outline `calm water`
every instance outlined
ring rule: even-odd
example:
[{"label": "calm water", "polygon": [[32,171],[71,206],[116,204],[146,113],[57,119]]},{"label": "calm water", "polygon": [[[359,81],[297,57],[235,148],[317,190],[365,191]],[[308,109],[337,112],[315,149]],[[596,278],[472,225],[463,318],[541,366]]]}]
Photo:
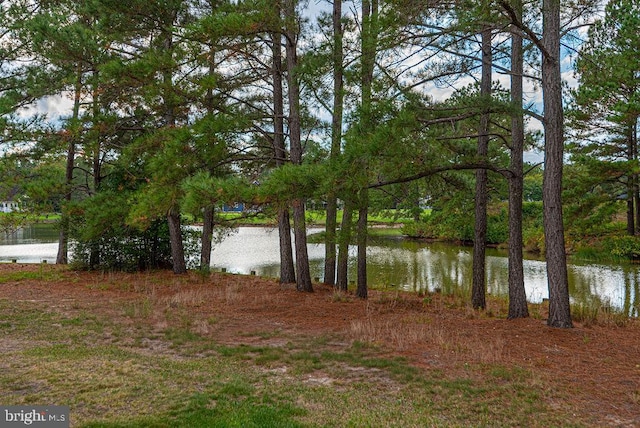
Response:
[{"label": "calm water", "polygon": [[14,259],[22,263],[38,263],[44,260],[50,263],[55,262],[57,253],[58,232],[54,225],[48,224],[36,224],[20,229],[13,234],[0,233],[0,262],[6,262]]},{"label": "calm water", "polygon": [[[386,239],[372,242],[367,251],[368,259],[368,277],[371,287],[394,288],[413,291],[441,289],[446,294],[470,288],[472,280],[472,248],[436,243],[427,243],[398,239]],[[637,317],[640,304],[640,266],[632,264],[587,264],[571,263],[569,267],[570,293],[573,300],[584,303],[607,303]],[[275,228],[243,227],[226,238],[213,249],[212,256],[212,268],[225,268],[229,272],[247,274],[254,270],[258,275],[278,277],[279,269],[278,233]],[[51,225],[37,225],[25,229],[12,236],[0,236],[0,263],[15,259],[19,262],[55,261],[57,250],[57,234]],[[487,281],[489,293],[499,295],[508,294],[508,263],[505,252],[490,249],[487,253]],[[547,297],[546,269],[544,261],[528,259],[524,261],[526,294],[530,302],[538,302]],[[309,244],[308,249],[311,266],[312,277],[322,278],[324,250],[323,244]],[[350,272],[355,275],[355,262],[356,250],[354,246],[350,251]]]}]

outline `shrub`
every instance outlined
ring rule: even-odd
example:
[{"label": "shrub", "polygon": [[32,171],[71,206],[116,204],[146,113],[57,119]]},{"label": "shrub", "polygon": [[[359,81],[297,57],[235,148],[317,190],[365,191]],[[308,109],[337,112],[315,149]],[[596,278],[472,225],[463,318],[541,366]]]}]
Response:
[{"label": "shrub", "polygon": [[539,254],[544,253],[545,249],[545,243],[544,234],[542,228],[535,228],[533,229],[526,229],[523,234],[524,247],[526,251]]},{"label": "shrub", "polygon": [[[134,271],[152,269],[168,269],[172,267],[171,250],[167,221],[158,220],[153,222],[149,228],[143,231],[128,227],[115,228],[101,236],[93,239],[76,239],[72,247],[72,262],[75,268],[82,269],[116,271]],[[183,229],[185,255],[189,267],[194,267],[198,260],[197,254],[199,248],[197,231]]]},{"label": "shrub", "polygon": [[167,222],[156,221],[147,230],[143,231],[128,227],[114,228],[98,237],[93,239],[82,239],[82,235],[76,239],[72,249],[72,260],[75,267],[85,269],[134,271],[155,268],[167,268],[171,266],[171,252]]},{"label": "shrub", "polygon": [[508,215],[506,209],[501,209],[499,214],[495,215],[488,215],[487,234],[486,239],[488,244],[500,244],[508,241],[509,235],[509,230]]},{"label": "shrub", "polygon": [[[403,234],[412,237],[430,238],[448,240],[469,242],[474,240],[475,233],[474,228],[474,217],[461,212],[433,211],[424,221],[405,224],[401,229]],[[501,209],[499,213],[488,216],[487,235],[487,242],[493,244],[499,244],[508,241],[508,223],[507,214],[505,209]]]},{"label": "shrub", "polygon": [[627,236],[613,236],[605,238],[602,243],[603,249],[615,258],[636,259],[640,259],[640,239],[634,236]]}]

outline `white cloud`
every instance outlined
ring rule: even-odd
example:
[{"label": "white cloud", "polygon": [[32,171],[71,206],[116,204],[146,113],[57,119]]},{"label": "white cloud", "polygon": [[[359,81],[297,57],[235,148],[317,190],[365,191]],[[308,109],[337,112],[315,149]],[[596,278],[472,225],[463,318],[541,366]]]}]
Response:
[{"label": "white cloud", "polygon": [[567,84],[569,88],[574,88],[578,86],[578,80],[573,70],[569,70],[562,73],[562,78],[563,82]]},{"label": "white cloud", "polygon": [[37,115],[45,115],[50,122],[56,122],[66,117],[69,117],[72,111],[73,105],[73,100],[66,96],[62,95],[55,95],[42,98],[25,107],[18,112],[18,116],[25,119]]}]

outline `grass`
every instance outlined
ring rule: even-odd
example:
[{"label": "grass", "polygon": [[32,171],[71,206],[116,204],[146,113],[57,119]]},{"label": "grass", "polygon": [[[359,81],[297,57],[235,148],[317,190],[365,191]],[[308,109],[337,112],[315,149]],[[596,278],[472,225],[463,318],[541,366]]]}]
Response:
[{"label": "grass", "polygon": [[[271,225],[276,224],[276,219],[272,217],[266,216],[261,214],[248,216],[244,213],[230,212],[222,212],[217,214],[222,218],[228,221],[238,221],[238,223],[248,225]],[[371,223],[391,225],[407,222],[411,222],[414,220],[404,217],[400,217],[396,210],[386,210],[373,214],[369,214],[368,221]],[[322,210],[306,210],[306,220],[309,225],[324,225],[326,222],[326,211]],[[337,217],[338,225],[342,220],[342,210],[338,210]]]},{"label": "grass", "polygon": [[272,225],[278,223],[274,217],[267,216],[263,214],[249,214],[241,212],[220,212],[216,214],[216,215],[225,220],[231,222],[237,222],[238,224],[247,225],[265,226]]},{"label": "grass", "polygon": [[[52,403],[71,406],[73,426],[94,427],[145,427],[149,426],[222,427],[404,426],[566,426],[567,415],[560,409],[549,409],[544,398],[548,393],[530,371],[516,367],[505,367],[491,362],[469,367],[465,375],[452,377],[437,370],[420,370],[401,358],[385,358],[372,340],[355,341],[347,348],[333,348],[329,337],[288,340],[285,333],[273,332],[285,345],[222,345],[194,332],[188,308],[167,306],[167,316],[175,321],[158,334],[150,328],[135,328],[151,319],[154,303],[145,297],[140,303],[119,308],[122,318],[101,318],[84,309],[70,314],[32,302],[0,300],[0,312],[3,316],[0,332],[4,346],[0,375],[0,402],[9,405]],[[437,327],[424,325],[432,330],[419,340],[438,338]],[[462,338],[440,338],[451,346],[462,346]],[[382,325],[370,331],[386,334],[383,330],[392,328]]]},{"label": "grass", "polygon": [[605,302],[596,301],[576,303],[571,304],[571,314],[574,321],[579,322],[586,326],[600,325],[607,326],[614,326],[621,327],[626,325],[629,321],[628,315],[619,310],[613,309],[611,305]]},{"label": "grass", "polygon": [[32,280],[37,280],[52,281],[60,278],[59,274],[49,269],[44,269],[42,265],[41,265],[39,270],[35,271],[25,271],[3,272],[0,276],[0,284],[11,282],[16,282]]}]

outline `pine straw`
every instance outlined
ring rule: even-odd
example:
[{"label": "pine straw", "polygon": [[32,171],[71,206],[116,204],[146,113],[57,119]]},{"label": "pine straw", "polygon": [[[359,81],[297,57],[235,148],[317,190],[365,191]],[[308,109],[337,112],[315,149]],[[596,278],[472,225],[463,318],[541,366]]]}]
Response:
[{"label": "pine straw", "polygon": [[544,386],[549,407],[567,410],[593,422],[594,426],[640,426],[640,325],[637,320],[630,320],[621,327],[615,324],[583,326],[577,322],[574,329],[553,329],[545,326],[545,307],[534,307],[532,311],[541,317],[508,321],[504,319],[504,302],[490,300],[490,310],[485,313],[474,312],[457,298],[435,294],[424,296],[408,293],[371,291],[368,301],[357,300],[352,294],[337,294],[331,287],[315,284],[315,293],[298,293],[292,285],[282,285],[273,279],[217,273],[205,277],[195,273],[179,276],[166,272],[131,274],[102,274],[70,271],[56,266],[1,264],[0,271],[5,279],[13,273],[23,271],[43,272],[43,280],[34,279],[6,280],[0,287],[0,299],[45,301],[50,309],[73,314],[84,311],[156,330],[179,325],[218,343],[237,345],[255,343],[278,346],[289,341],[326,337],[333,346],[347,347],[356,342],[364,342],[378,347],[384,355],[407,357],[412,364],[425,370],[438,370],[450,378],[476,376],[483,370],[469,371],[469,367],[506,368],[506,373],[525,373],[528,382]]}]

